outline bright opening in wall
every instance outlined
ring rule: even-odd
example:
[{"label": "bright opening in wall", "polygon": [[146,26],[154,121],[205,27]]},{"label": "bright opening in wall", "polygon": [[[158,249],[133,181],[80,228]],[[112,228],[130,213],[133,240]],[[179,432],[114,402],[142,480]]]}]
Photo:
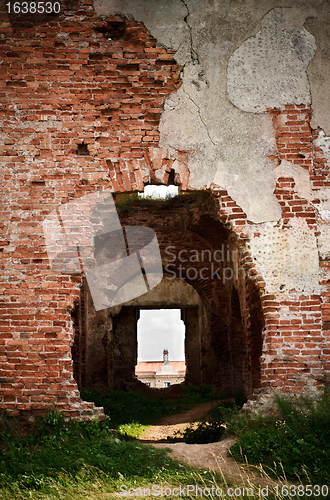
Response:
[{"label": "bright opening in wall", "polygon": [[185,363],[185,327],[184,323],[181,319],[181,309],[160,309],[146,310],[142,309],[140,312],[140,317],[137,326],[138,363],[135,369],[135,374],[140,381],[152,388],[162,388],[181,383],[184,381],[186,368]]},{"label": "bright opening in wall", "polygon": [[144,191],[143,193],[138,193],[138,196],[144,198],[163,199],[170,198],[174,197],[178,195],[178,186],[175,186],[171,184],[171,185],[167,186],[161,185],[149,185],[145,186]]}]

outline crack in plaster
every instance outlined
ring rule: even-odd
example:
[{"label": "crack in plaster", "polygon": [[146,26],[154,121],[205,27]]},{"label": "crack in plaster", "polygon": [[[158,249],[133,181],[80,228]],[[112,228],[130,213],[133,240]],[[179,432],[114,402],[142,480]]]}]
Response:
[{"label": "crack in plaster", "polygon": [[[251,221],[257,224],[268,221],[278,221],[281,216],[281,208],[274,193],[276,180],[275,165],[269,158],[276,153],[275,133],[267,108],[284,106],[293,99],[300,102],[311,101],[310,81],[306,71],[316,49],[315,37],[303,27],[307,18],[318,14],[311,6],[299,8],[290,0],[287,7],[274,7],[262,13],[266,5],[251,18],[249,13],[253,2],[248,0],[247,4],[240,12],[247,25],[243,30],[230,20],[236,18],[237,11],[230,1],[226,8],[221,0],[202,3],[198,0],[167,0],[158,4],[157,8],[150,8],[150,0],[113,0],[109,3],[105,0],[94,0],[95,11],[97,15],[107,16],[122,12],[139,22],[144,22],[148,30],[158,43],[175,51],[176,62],[184,68],[181,87],[166,100],[160,123],[160,147],[190,151],[188,162],[191,187],[195,189],[214,183],[222,186],[243,210]],[[254,92],[248,92],[246,101],[251,109],[237,107],[228,94],[228,79],[234,82],[237,78],[245,88],[252,86]],[[247,82],[240,66],[233,65],[235,72],[231,74],[229,61],[233,61],[235,53],[251,78]],[[209,84],[203,86],[197,76],[202,66],[205,71],[205,78]],[[301,179],[299,186],[302,191],[309,190]],[[230,51],[223,52],[223,44],[230,44]],[[263,70],[254,76],[253,72],[255,68]],[[329,210],[330,206],[322,205],[322,209]],[[228,20],[228,30],[223,28]],[[261,80],[263,88],[258,88]],[[238,88],[234,84],[233,93]]]},{"label": "crack in plaster", "polygon": [[185,91],[183,87],[182,88],[183,92],[186,94],[189,99],[196,107],[198,111],[197,111],[201,121],[205,128],[207,134],[210,140],[213,145],[217,145],[216,144],[212,139],[210,135],[209,131],[205,122],[201,114],[200,108],[196,103],[191,97],[188,92]]},{"label": "crack in plaster", "polygon": [[187,11],[187,15],[184,17],[184,21],[186,24],[188,28],[189,33],[190,45],[190,53],[191,59],[194,65],[197,61],[197,64],[200,64],[199,56],[197,52],[194,48],[193,45],[193,41],[192,28],[188,22],[188,20],[187,20],[190,15],[190,11],[187,4],[184,0],[180,0],[185,7]]}]

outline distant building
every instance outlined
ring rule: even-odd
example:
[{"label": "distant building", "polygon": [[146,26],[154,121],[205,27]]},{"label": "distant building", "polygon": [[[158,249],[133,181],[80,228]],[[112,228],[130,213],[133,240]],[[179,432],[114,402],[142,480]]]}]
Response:
[{"label": "distant building", "polygon": [[173,361],[169,362],[169,355],[168,350],[163,350],[163,362],[154,361],[138,362],[135,369],[136,378],[152,388],[165,388],[175,384],[179,384],[184,382],[186,370],[185,361]]}]

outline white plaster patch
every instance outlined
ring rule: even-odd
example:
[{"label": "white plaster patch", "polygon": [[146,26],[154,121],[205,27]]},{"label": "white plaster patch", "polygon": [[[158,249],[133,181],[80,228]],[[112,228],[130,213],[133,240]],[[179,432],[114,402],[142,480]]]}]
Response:
[{"label": "white plaster patch", "polygon": [[228,169],[226,164],[219,158],[217,162],[218,169],[214,177],[214,183],[226,188],[229,194],[248,216],[248,220],[256,223],[260,223],[268,221],[278,221],[281,217],[281,208],[274,194],[274,190],[276,185],[276,178],[274,166],[269,159],[263,166],[259,164],[258,159],[251,154],[247,154],[244,159],[244,169],[236,170]]},{"label": "white plaster patch", "polygon": [[319,210],[319,213],[321,217],[324,221],[330,222],[330,210]]},{"label": "white plaster patch", "polygon": [[[322,220],[329,222],[330,220],[330,187],[325,187],[317,190],[313,190],[313,193],[311,199],[311,203],[317,210]],[[316,198],[320,202],[316,203],[315,203]]]},{"label": "white plaster patch", "polygon": [[[233,53],[228,62],[227,90],[231,102],[241,110],[251,112],[264,112],[268,109],[279,108],[283,110],[286,104],[310,104],[311,100],[309,84],[306,71],[309,63],[313,57],[316,50],[315,38],[303,28],[301,16],[296,17],[296,9],[284,7],[279,7],[271,10],[262,20],[262,29],[253,37],[249,38]],[[301,24],[301,31],[297,33],[296,28],[298,20]]]},{"label": "white plaster patch", "polygon": [[291,220],[291,227],[286,228],[278,227],[273,223],[265,223],[254,227],[249,230],[251,238],[250,245],[250,251],[257,269],[265,280],[267,293],[277,293],[292,290],[303,293],[308,294],[319,290],[319,264],[316,238],[313,232],[310,231],[305,220],[295,218]]},{"label": "white plaster patch", "polygon": [[169,146],[172,148],[184,150],[200,150],[209,140],[206,129],[202,122],[197,105],[191,100],[185,90],[185,85],[183,84],[178,91],[170,95],[167,99],[164,106],[164,111],[161,116],[159,128],[161,136],[159,145],[165,149],[164,146]]}]

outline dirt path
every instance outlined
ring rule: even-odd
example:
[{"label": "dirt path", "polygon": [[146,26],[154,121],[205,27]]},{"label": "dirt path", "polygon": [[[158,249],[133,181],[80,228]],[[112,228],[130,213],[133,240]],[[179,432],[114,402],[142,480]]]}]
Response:
[{"label": "dirt path", "polygon": [[201,403],[186,411],[173,415],[168,416],[164,418],[156,425],[149,428],[140,439],[143,442],[147,441],[152,443],[159,442],[167,442],[167,436],[173,437],[174,433],[178,431],[183,431],[190,423],[207,415],[209,411],[220,403],[220,401],[210,401],[212,402]]},{"label": "dirt path", "polygon": [[219,404],[219,400],[196,405],[192,408],[179,414],[168,416],[161,420],[159,424],[148,429],[140,439],[141,442],[151,444],[158,448],[167,448],[171,450],[170,456],[179,460],[183,461],[192,466],[204,469],[209,469],[218,473],[222,473],[225,479],[232,484],[248,486],[252,484],[263,487],[269,485],[269,487],[279,483],[267,477],[262,477],[258,472],[256,467],[238,464],[228,455],[228,451],[235,441],[233,438],[226,438],[219,442],[206,444],[202,444],[170,443],[166,440],[167,436],[172,436],[177,431],[181,431],[189,425],[190,423],[207,415],[211,408]]}]

